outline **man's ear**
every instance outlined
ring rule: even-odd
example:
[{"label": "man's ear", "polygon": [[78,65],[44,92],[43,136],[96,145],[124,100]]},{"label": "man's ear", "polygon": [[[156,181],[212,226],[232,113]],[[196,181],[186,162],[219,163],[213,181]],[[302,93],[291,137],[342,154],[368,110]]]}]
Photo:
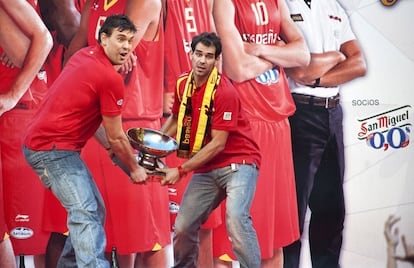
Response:
[{"label": "man's ear", "polygon": [[101,33],[100,37],[101,43],[102,46],[106,46],[106,42],[108,37],[106,33]]}]

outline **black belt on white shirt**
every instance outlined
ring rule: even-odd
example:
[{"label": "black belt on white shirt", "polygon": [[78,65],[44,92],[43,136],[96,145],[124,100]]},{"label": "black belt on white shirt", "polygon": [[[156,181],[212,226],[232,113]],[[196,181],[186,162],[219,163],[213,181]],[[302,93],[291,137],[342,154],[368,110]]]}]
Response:
[{"label": "black belt on white shirt", "polygon": [[293,93],[292,94],[292,95],[296,103],[301,104],[319,107],[323,107],[327,109],[332,108],[334,108],[338,106],[340,101],[340,97],[339,92],[336,96],[330,97],[319,97],[308,95]]}]

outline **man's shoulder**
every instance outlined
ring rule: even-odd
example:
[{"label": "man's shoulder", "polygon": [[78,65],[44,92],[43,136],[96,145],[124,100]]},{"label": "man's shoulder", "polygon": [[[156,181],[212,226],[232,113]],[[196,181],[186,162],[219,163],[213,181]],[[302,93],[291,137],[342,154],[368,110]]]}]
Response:
[{"label": "man's shoulder", "polygon": [[235,98],[235,99],[239,98],[238,92],[231,81],[228,77],[222,74],[220,76],[220,82],[216,90],[215,96],[221,97],[227,100],[229,100]]},{"label": "man's shoulder", "polygon": [[177,79],[186,78],[190,75],[190,71],[187,71],[182,73],[177,77],[179,78]]},{"label": "man's shoulder", "polygon": [[236,89],[233,84],[231,80],[225,75],[224,74],[220,74],[220,82],[218,86],[219,88],[223,88],[229,91],[236,91]]},{"label": "man's shoulder", "polygon": [[184,82],[186,82],[190,75],[190,71],[189,71],[182,73],[178,76],[177,81],[177,85],[179,85]]}]

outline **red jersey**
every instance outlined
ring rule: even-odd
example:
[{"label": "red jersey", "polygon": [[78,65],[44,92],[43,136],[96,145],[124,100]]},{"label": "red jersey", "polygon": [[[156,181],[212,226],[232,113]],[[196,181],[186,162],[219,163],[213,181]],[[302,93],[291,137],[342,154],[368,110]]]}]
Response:
[{"label": "red jersey", "polygon": [[[228,131],[230,133],[227,139],[226,145],[223,151],[222,151],[206,164],[198,168],[193,172],[206,172],[229,165],[232,163],[255,163],[259,168],[261,159],[258,146],[253,139],[253,135],[249,124],[241,108],[240,101],[237,92],[231,83],[225,76],[221,76],[220,82],[216,89],[214,98],[211,122],[211,129]],[[203,98],[206,84],[196,89],[191,99],[192,107],[192,125],[197,126],[200,113],[199,107],[202,107]],[[175,99],[172,111],[173,114],[178,114],[181,103],[176,93]],[[185,73],[183,77],[188,76],[183,79],[179,85],[180,96],[182,96],[189,73]],[[193,146],[192,142],[196,134],[197,128],[192,126],[190,137],[190,146]],[[211,140],[211,136],[207,128],[206,143]]]},{"label": "red jersey", "polygon": [[[248,117],[262,119],[268,121],[278,121],[287,117],[293,114],[295,110],[295,106],[291,95],[289,89],[286,77],[282,67],[276,66],[275,68],[264,73],[255,79],[239,83],[234,83],[240,95],[242,104],[248,115]],[[251,5],[250,1],[236,0],[232,0],[235,7],[235,18],[243,18],[243,20],[235,20],[235,24],[244,42],[272,45],[276,43],[280,29],[280,12],[278,8],[278,1],[270,0],[264,0]],[[262,24],[256,22],[263,20]]]},{"label": "red jersey", "polygon": [[27,130],[24,143],[28,148],[36,150],[51,150],[55,145],[57,149],[66,150],[75,150],[80,151],[86,142],[95,132],[101,123],[102,119],[101,115],[110,116],[116,116],[121,114],[122,105],[124,94],[124,90],[122,78],[116,71],[101,46],[94,46],[85,48],[77,52],[69,61],[55,82],[49,90],[41,107],[37,112]]},{"label": "red jersey", "polygon": [[[164,70],[163,65],[164,49],[163,30],[161,20],[162,15],[160,11],[159,36],[157,40],[147,41],[142,39],[134,50],[135,54],[138,58],[136,67],[129,73],[125,76],[124,80],[126,91],[123,115],[123,119],[139,119],[156,120],[162,117],[163,80]],[[91,2],[88,26],[88,45],[96,44],[100,28],[107,16],[114,14],[125,14],[125,9],[127,0],[110,1],[98,0]]]},{"label": "red jersey", "polygon": [[191,68],[190,55],[192,38],[196,35],[202,32],[211,32],[210,14],[207,0],[194,0],[190,1],[180,0],[167,0],[167,8],[165,22],[165,49],[164,62],[165,66],[164,85],[166,92],[173,92],[175,88],[176,82],[179,75]]}]

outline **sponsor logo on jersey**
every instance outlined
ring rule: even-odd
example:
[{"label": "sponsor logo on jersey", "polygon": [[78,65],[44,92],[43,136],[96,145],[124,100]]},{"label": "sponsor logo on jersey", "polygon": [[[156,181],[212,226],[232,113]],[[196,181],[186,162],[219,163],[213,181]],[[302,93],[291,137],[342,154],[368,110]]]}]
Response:
[{"label": "sponsor logo on jersey", "polygon": [[11,236],[17,239],[27,239],[33,236],[34,233],[33,230],[27,227],[15,227],[10,233]]},{"label": "sponsor logo on jersey", "polygon": [[169,210],[171,214],[177,214],[179,210],[179,205],[177,203],[170,201],[169,204]]},{"label": "sponsor logo on jersey", "polygon": [[338,20],[336,21],[342,22],[342,19],[340,17],[333,15],[329,15],[329,19]]},{"label": "sponsor logo on jersey", "polygon": [[277,69],[271,69],[262,74],[256,78],[256,82],[266,85],[274,84],[278,82],[279,72]]},{"label": "sponsor logo on jersey", "polygon": [[177,196],[177,189],[173,188],[168,188],[168,194],[170,195]]},{"label": "sponsor logo on jersey", "polygon": [[304,21],[304,20],[301,14],[291,14],[291,16],[292,20],[296,22],[300,21]]},{"label": "sponsor logo on jersey", "polygon": [[26,222],[30,221],[29,215],[17,214],[15,218],[15,221],[18,222]]},{"label": "sponsor logo on jersey", "polygon": [[232,117],[232,112],[224,112],[223,116],[223,120],[227,121],[231,121]]}]

